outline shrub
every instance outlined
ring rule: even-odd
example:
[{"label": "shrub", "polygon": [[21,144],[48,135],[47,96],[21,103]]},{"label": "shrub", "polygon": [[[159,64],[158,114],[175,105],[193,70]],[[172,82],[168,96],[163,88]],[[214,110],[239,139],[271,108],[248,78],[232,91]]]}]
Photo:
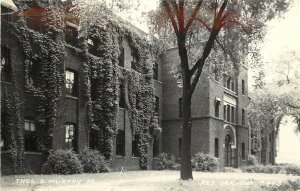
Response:
[{"label": "shrub", "polygon": [[258,165],[258,160],[257,160],[256,156],[253,155],[249,155],[248,162],[249,165]]},{"label": "shrub", "polygon": [[218,163],[218,159],[215,157],[214,157],[209,154],[205,154],[201,152],[196,154],[194,158],[193,156],[192,163],[192,167],[197,171],[211,172],[215,172],[217,169]]},{"label": "shrub", "polygon": [[80,153],[79,158],[80,162],[81,161],[85,173],[94,173],[109,172],[110,170],[108,162],[104,160],[106,159],[104,157],[99,151],[93,150],[85,149]]},{"label": "shrub", "polygon": [[158,160],[158,170],[179,170],[180,166],[180,164],[176,162],[176,158],[172,155],[165,153],[161,153],[160,155],[159,153]]},{"label": "shrub", "polygon": [[80,161],[77,156],[73,151],[69,150],[62,150],[60,149],[53,152],[53,153],[49,155],[47,161],[42,167],[42,172],[45,174],[71,174],[82,173],[83,171],[83,167]]},{"label": "shrub", "polygon": [[300,175],[300,167],[296,165],[290,164],[286,164],[282,165],[265,165],[267,166],[259,165],[255,165],[241,168],[243,172],[256,173],[261,173],[278,174],[285,174]]}]

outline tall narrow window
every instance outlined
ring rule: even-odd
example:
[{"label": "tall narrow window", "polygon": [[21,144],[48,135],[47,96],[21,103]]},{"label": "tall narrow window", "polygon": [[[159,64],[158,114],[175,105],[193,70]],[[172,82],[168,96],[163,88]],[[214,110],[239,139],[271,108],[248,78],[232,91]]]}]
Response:
[{"label": "tall narrow window", "polygon": [[135,135],[133,140],[132,143],[132,156],[135,157],[140,157],[138,149],[138,140],[139,142],[138,137],[139,136]]},{"label": "tall narrow window", "polygon": [[220,101],[216,100],[215,101],[215,117],[219,117],[219,115],[220,111],[219,113],[220,107]]},{"label": "tall narrow window", "polygon": [[119,85],[119,106],[120,108],[124,108],[126,107],[125,96],[125,89],[124,84],[120,82]]},{"label": "tall narrow window", "polygon": [[65,144],[68,149],[71,149],[76,150],[76,142],[75,135],[76,137],[75,132],[75,124],[73,124],[67,123],[65,126]]},{"label": "tall narrow window", "polygon": [[124,130],[120,130],[119,128],[116,138],[116,155],[119,156],[125,156],[125,134]]},{"label": "tall narrow window", "polygon": [[230,89],[235,92],[235,81],[232,77],[231,82],[231,88]]},{"label": "tall narrow window", "polygon": [[10,75],[11,59],[11,53],[10,49],[4,46],[1,46],[1,69],[0,67],[1,71],[1,81],[10,81]]},{"label": "tall narrow window", "polygon": [[230,122],[231,118],[231,106],[229,105],[227,105],[227,121]]},{"label": "tall narrow window", "polygon": [[25,134],[25,151],[37,151],[37,144],[36,127],[35,122],[30,120],[25,120],[24,126]]},{"label": "tall narrow window", "polygon": [[154,63],[153,68],[153,78],[154,80],[158,80],[158,64],[156,63]]},{"label": "tall narrow window", "polygon": [[226,118],[227,116],[226,117],[227,112],[227,108],[226,110],[227,106],[228,105],[224,105],[223,108],[223,110],[224,120],[228,119]]},{"label": "tall narrow window", "polygon": [[66,70],[65,78],[66,82],[66,94],[69,95],[76,97],[77,96],[76,89],[77,86],[76,81],[76,74],[75,72],[70,70]]},{"label": "tall narrow window", "polygon": [[230,89],[231,81],[231,77],[227,78],[227,80],[226,86],[229,90]]},{"label": "tall narrow window", "polygon": [[179,152],[179,158],[181,158],[181,153],[182,139],[180,137],[178,140],[179,142],[179,146],[178,144],[179,148],[178,150]]},{"label": "tall narrow window", "polygon": [[155,96],[155,112],[157,115],[158,117],[159,115],[159,97]]},{"label": "tall narrow window", "polygon": [[131,68],[135,70],[137,69],[138,58],[137,54],[138,56],[137,51],[138,50],[132,50],[131,53],[132,60],[131,61]]},{"label": "tall narrow window", "polygon": [[242,80],[242,94],[245,95],[245,82],[246,81]]},{"label": "tall narrow window", "polygon": [[245,143],[242,143],[242,160],[245,160],[246,156],[245,155]]},{"label": "tall narrow window", "polygon": [[121,47],[120,49],[120,53],[119,57],[118,61],[119,59],[119,66],[124,67],[125,63],[125,52],[124,47]]},{"label": "tall narrow window", "polygon": [[245,125],[245,111],[246,110],[242,109],[242,125]]},{"label": "tall narrow window", "polygon": [[182,117],[182,98],[179,98],[179,117]]},{"label": "tall narrow window", "polygon": [[270,132],[269,137],[269,142],[272,142],[272,134]]},{"label": "tall narrow window", "polygon": [[154,138],[153,147],[153,156],[154,158],[158,157],[159,153],[159,137],[155,136]]},{"label": "tall narrow window", "polygon": [[219,158],[219,142],[218,138],[215,138],[215,157]]},{"label": "tall narrow window", "polygon": [[234,123],[235,123],[235,107],[231,107],[231,122]]}]

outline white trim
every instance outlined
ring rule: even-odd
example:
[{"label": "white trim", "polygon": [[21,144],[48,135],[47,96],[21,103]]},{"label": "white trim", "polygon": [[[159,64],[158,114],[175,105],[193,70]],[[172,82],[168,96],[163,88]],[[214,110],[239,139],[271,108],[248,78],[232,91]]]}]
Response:
[{"label": "white trim", "polygon": [[[233,132],[233,137],[234,135],[233,140],[234,138],[234,143],[231,148],[234,149],[236,149],[236,143],[237,145],[236,140],[236,132],[235,127],[231,126],[232,125],[225,124],[224,127],[224,131],[226,127],[227,127],[231,128]],[[224,137],[225,139],[225,135],[224,133]],[[225,143],[224,146],[225,148]]]}]

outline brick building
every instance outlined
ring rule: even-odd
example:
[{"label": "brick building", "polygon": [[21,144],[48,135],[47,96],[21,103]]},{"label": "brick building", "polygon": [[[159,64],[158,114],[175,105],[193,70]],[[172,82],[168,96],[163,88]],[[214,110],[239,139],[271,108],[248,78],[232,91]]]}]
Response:
[{"label": "brick building", "polygon": [[[246,108],[249,102],[248,91],[248,84],[247,67],[242,65],[238,77],[225,77],[221,78],[215,77],[211,78],[207,72],[203,72],[192,98],[192,118],[193,122],[192,127],[192,156],[199,152],[209,153],[217,157],[220,163],[220,171],[225,167],[239,167],[247,164],[249,149],[249,136],[248,121],[246,113]],[[178,58],[178,50],[175,48],[167,51],[162,57],[163,107],[162,123],[163,131],[162,135],[163,139],[163,151],[174,155],[180,158],[181,136],[181,118],[182,114],[181,107],[181,103],[182,89],[178,87],[177,80],[171,71],[173,70],[174,58]]]},{"label": "brick building", "polygon": [[[248,103],[247,72],[247,67],[242,66],[239,76],[235,78],[217,79],[212,80],[207,74],[203,73],[193,96],[192,107],[193,126],[192,131],[192,155],[200,152],[209,153],[219,158],[221,171],[226,166],[238,167],[247,164],[249,148],[249,137],[248,122],[246,114],[246,108]],[[27,172],[39,173],[41,166],[45,160],[37,145],[37,131],[38,127],[36,113],[37,102],[34,96],[27,92],[25,86],[25,71],[23,50],[18,39],[3,26],[1,38],[1,103],[2,107],[1,114],[1,130],[10,128],[16,138],[20,136],[16,127],[7,125],[5,121],[11,117],[6,112],[7,108],[4,97],[8,93],[4,91],[15,87],[20,101],[20,121],[22,129],[23,142],[16,142],[17,146],[24,149],[24,167]],[[66,43],[64,47],[65,56],[63,61],[65,66],[64,73],[64,81],[63,98],[59,103],[61,107],[58,112],[57,123],[53,130],[53,150],[60,149],[72,149],[78,153],[87,147],[93,147],[93,134],[87,127],[87,103],[84,97],[84,59],[78,55],[78,51],[71,45],[74,39],[66,37]],[[169,59],[178,57],[177,49],[170,49],[158,58],[151,58],[153,65],[153,87],[154,109],[159,119],[159,124],[162,128],[162,134],[151,138],[147,153],[147,169],[152,169],[155,165],[154,158],[161,152],[173,153],[176,157],[180,157],[181,136],[181,90],[177,84],[177,80],[172,73],[173,62]],[[119,92],[119,107],[117,116],[118,132],[113,141],[113,154],[111,164],[114,171],[123,168],[129,170],[135,170],[140,169],[139,158],[136,154],[136,143],[133,139],[130,114],[123,102],[123,94]],[[137,61],[134,47],[130,45],[129,40],[125,38],[121,44],[119,69],[137,73],[134,65]],[[17,173],[10,158],[11,152],[5,144],[5,135],[1,134],[4,141],[1,159],[2,173],[6,174]],[[127,26],[128,30],[141,36],[142,32],[132,26]],[[68,32],[76,30],[76,26],[71,23],[67,23]],[[15,80],[11,81],[12,69]],[[128,87],[124,87],[126,93],[128,93]]]},{"label": "brick building", "polygon": [[[12,136],[16,137],[20,136],[16,123],[11,126],[6,121],[11,118],[11,114],[8,114],[7,98],[10,90],[15,90],[21,103],[19,108],[20,110],[21,136],[23,136],[23,143],[16,139],[16,149],[23,148],[24,158],[24,166],[25,172],[30,172],[39,173],[41,169],[41,165],[46,161],[38,145],[38,117],[36,116],[37,102],[36,98],[26,90],[24,58],[24,50],[19,40],[7,29],[6,25],[2,27],[1,38],[1,103],[2,107],[1,112],[1,137],[3,141],[1,166],[3,174],[13,174],[20,173],[15,168],[11,156],[13,152],[10,148],[6,136],[7,130],[12,131]],[[63,62],[65,66],[64,78],[63,99],[59,101],[58,114],[56,125],[53,130],[53,150],[62,149],[73,149],[77,154],[87,147],[93,148],[94,140],[94,133],[87,128],[87,104],[84,93],[84,59],[78,54],[78,50],[72,46],[75,41],[73,37],[67,35],[77,30],[77,26],[72,23],[67,22],[67,32],[65,37],[64,58]],[[137,170],[141,168],[137,151],[137,146],[138,142],[134,141],[129,110],[125,105],[124,94],[129,92],[128,87],[124,87],[125,92],[119,92],[119,105],[117,117],[118,129],[113,141],[113,148],[111,164],[112,169],[117,170]],[[138,61],[136,50],[131,45],[128,39],[124,38],[120,45],[121,48],[119,58],[118,71],[123,70],[144,78],[144,74],[137,71],[135,67]],[[152,79],[154,104],[154,111],[158,117],[158,123],[161,124],[162,106],[162,85],[160,71],[160,62],[155,60],[157,58],[150,58],[153,65]],[[153,163],[153,158],[156,157],[161,149],[161,138],[158,136],[151,136],[147,153],[147,169],[152,169]],[[145,34],[135,27],[124,24],[125,28],[138,36],[142,36]],[[31,27],[38,27],[33,30],[39,30],[39,27],[35,24]],[[28,81],[34,81],[34,76],[31,77]],[[89,42],[89,46],[93,46],[93,42]],[[120,83],[118,89],[125,84]],[[1,20],[9,19],[11,17],[6,17]]]}]

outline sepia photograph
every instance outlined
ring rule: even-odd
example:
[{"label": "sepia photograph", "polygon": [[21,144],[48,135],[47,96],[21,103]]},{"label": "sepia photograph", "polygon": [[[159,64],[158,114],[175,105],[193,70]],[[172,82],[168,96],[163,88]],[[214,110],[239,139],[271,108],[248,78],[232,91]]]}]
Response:
[{"label": "sepia photograph", "polygon": [[6,191],[201,191],[300,191],[300,0],[61,0],[1,0],[1,17],[0,116],[1,133],[0,144],[0,191]]}]

